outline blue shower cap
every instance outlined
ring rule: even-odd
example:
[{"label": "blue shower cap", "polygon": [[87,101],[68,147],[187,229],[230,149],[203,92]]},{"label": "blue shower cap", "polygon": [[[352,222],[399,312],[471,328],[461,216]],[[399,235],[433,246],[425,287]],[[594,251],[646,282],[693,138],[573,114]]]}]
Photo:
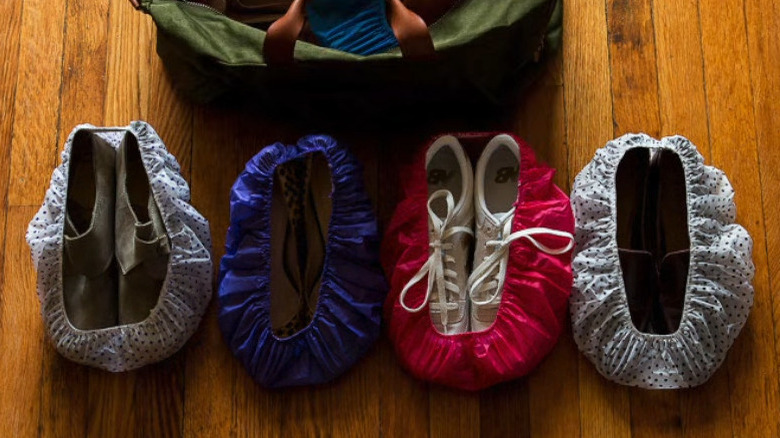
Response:
[{"label": "blue shower cap", "polygon": [[[219,278],[219,324],[231,349],[258,383],[269,388],[323,383],[333,379],[351,367],[371,346],[379,335],[382,304],[388,289],[379,261],[379,240],[376,219],[364,188],[361,166],[346,148],[328,136],[306,136],[293,145],[274,144],[265,148],[251,159],[233,187],[231,194],[231,220],[226,243],[226,253],[221,262]],[[289,338],[278,338],[272,330],[270,315],[271,292],[270,288],[271,228],[270,224],[274,173],[277,165],[320,151],[329,162],[332,178],[332,212],[326,245],[319,300],[310,324]]]}]

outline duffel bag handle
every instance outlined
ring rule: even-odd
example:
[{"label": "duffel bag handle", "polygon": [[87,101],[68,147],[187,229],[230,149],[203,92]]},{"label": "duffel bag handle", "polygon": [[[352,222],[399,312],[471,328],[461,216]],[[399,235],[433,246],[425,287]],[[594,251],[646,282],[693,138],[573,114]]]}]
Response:
[{"label": "duffel bag handle", "polygon": [[[389,22],[404,57],[411,59],[425,59],[432,58],[435,54],[433,43],[425,21],[415,13],[407,8],[400,0],[386,0],[389,12]],[[303,29],[306,19],[305,7],[307,0],[294,0],[285,14],[271,25],[267,32],[263,48],[263,57],[269,65],[275,65],[288,64],[294,62],[294,50],[295,44]]]}]

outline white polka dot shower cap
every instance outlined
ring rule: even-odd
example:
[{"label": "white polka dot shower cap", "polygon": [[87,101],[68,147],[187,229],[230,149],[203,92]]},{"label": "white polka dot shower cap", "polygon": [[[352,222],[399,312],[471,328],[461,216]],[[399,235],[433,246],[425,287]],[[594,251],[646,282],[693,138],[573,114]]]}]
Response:
[{"label": "white polka dot shower cap", "polygon": [[[570,303],[574,338],[580,349],[604,377],[622,384],[647,388],[682,388],[702,384],[716,371],[747,319],[753,300],[754,266],[751,259],[752,241],[746,230],[735,222],[736,210],[732,186],[721,170],[703,164],[703,158],[688,139],[678,136],[656,140],[644,134],[628,134],[610,142],[596,153],[594,158],[576,178],[571,198],[575,214],[577,247],[573,261],[574,287]],[[635,148],[646,148],[651,151],[670,150],[678,156],[684,173],[688,236],[690,253],[687,280],[678,329],[670,334],[653,334],[639,331],[632,321],[617,244],[617,210],[616,177],[618,166],[626,152]]]},{"label": "white polka dot shower cap", "polygon": [[[73,361],[114,372],[131,370],[166,358],[180,349],[196,329],[211,297],[212,278],[211,242],[208,222],[189,204],[190,190],[180,173],[180,168],[174,156],[170,154],[153,128],[144,122],[134,122],[128,127],[100,128],[89,125],[78,125],[69,136],[62,154],[62,164],[55,169],[42,206],[29,225],[26,236],[38,274],[38,295],[46,331],[59,353]],[[70,154],[74,135],[81,130],[91,131],[104,139],[117,149],[127,132],[136,137],[144,166],[149,178],[152,193],[161,213],[170,244],[170,254],[167,271],[158,302],[151,311],[149,316],[141,322],[94,330],[81,330],[74,327],[67,318],[64,305],[62,272],[63,240]]]}]

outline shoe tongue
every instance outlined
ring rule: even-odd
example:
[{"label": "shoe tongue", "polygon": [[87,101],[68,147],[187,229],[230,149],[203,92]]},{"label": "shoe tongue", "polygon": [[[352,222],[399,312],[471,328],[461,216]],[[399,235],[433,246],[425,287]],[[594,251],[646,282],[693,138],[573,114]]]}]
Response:
[{"label": "shoe tongue", "polygon": [[493,213],[493,215],[496,219],[498,222],[502,221],[509,216],[511,212],[509,211],[505,212]]},{"label": "shoe tongue", "polygon": [[503,231],[505,223],[503,222],[510,214],[510,212],[494,212],[484,211],[480,213],[481,219],[480,223],[487,224],[492,231],[488,232],[490,238],[498,238]]}]

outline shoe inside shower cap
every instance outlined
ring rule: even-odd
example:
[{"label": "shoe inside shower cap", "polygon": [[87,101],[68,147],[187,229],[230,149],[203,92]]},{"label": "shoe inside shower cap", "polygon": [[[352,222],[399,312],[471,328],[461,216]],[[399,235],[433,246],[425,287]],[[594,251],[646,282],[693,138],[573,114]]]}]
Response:
[{"label": "shoe inside shower cap", "polygon": [[[702,384],[716,371],[747,319],[753,300],[752,240],[744,228],[735,223],[736,211],[732,186],[722,171],[703,164],[703,158],[689,140],[679,136],[656,140],[644,134],[628,134],[610,142],[596,153],[594,158],[576,178],[571,198],[575,214],[577,244],[573,261],[574,285],[570,306],[574,338],[580,349],[603,376],[618,383],[645,388],[682,388]],[[683,251],[663,250],[651,257],[650,251],[627,250],[619,244],[628,202],[618,194],[630,190],[615,180],[643,173],[648,161],[665,164],[650,165],[647,187],[651,216],[628,217],[628,225],[647,229],[642,218],[660,235],[664,215],[680,215],[675,223],[666,226],[679,229],[670,234],[672,239],[683,238]],[[664,245],[663,238],[655,238],[646,243],[651,249]],[[684,254],[686,263],[673,262],[679,254]],[[668,201],[676,190],[678,202]]]},{"label": "shoe inside shower cap", "polygon": [[[226,253],[221,262],[219,278],[219,323],[228,345],[258,383],[268,388],[325,383],[343,373],[368,351],[379,335],[382,303],[386,295],[387,286],[379,263],[377,226],[371,203],[365,191],[362,170],[358,162],[346,148],[328,136],[306,136],[292,146],[278,143],[268,146],[250,160],[234,185],[231,194],[231,220],[226,243]],[[277,208],[283,208],[284,201],[277,205],[274,200],[277,170],[288,163],[313,155],[323,155],[330,169],[331,185],[324,187],[330,195],[331,211],[324,247],[325,255],[313,310],[308,321],[284,335],[275,327],[276,303],[291,297],[280,296],[273,279],[291,275],[286,268],[297,263],[293,261],[276,270],[271,269],[282,248],[271,245],[289,240],[283,233],[271,232]],[[306,247],[298,254],[310,252]]]},{"label": "shoe inside shower cap", "polygon": [[[26,237],[37,272],[37,289],[46,331],[59,353],[70,360],[114,372],[130,370],[165,359],[180,349],[197,328],[211,297],[212,283],[211,241],[208,222],[190,203],[190,188],[180,173],[180,168],[174,156],[169,153],[159,136],[149,124],[138,121],[127,127],[102,128],[89,125],[78,125],[69,136],[62,153],[62,164],[55,169],[42,206],[28,226]],[[88,131],[100,137],[116,149],[127,135],[135,137],[154,200],[160,211],[170,245],[167,271],[157,303],[151,310],[148,317],[139,322],[92,330],[81,330],[72,325],[66,313],[63,292],[62,262],[69,166],[74,138],[79,131]]]},{"label": "shoe inside shower cap", "polygon": [[[449,335],[441,334],[433,325],[427,306],[421,311],[412,313],[404,309],[398,299],[403,289],[429,258],[428,203],[425,157],[423,150],[412,165],[401,172],[404,198],[398,205],[386,232],[382,247],[383,264],[390,277],[390,292],[385,304],[389,335],[400,361],[409,372],[419,379],[466,390],[477,390],[529,374],[554,347],[564,326],[572,282],[570,251],[557,255],[541,251],[525,238],[511,243],[504,287],[495,322],[486,331]],[[568,197],[553,183],[554,169],[536,160],[533,150],[519,138],[513,136],[520,148],[519,184],[512,227],[513,233],[523,229],[542,227],[573,233],[574,221]],[[427,281],[420,281],[410,288],[406,299],[411,307],[417,307],[425,300]],[[471,143],[482,148],[496,133],[454,134],[466,146]]]}]

